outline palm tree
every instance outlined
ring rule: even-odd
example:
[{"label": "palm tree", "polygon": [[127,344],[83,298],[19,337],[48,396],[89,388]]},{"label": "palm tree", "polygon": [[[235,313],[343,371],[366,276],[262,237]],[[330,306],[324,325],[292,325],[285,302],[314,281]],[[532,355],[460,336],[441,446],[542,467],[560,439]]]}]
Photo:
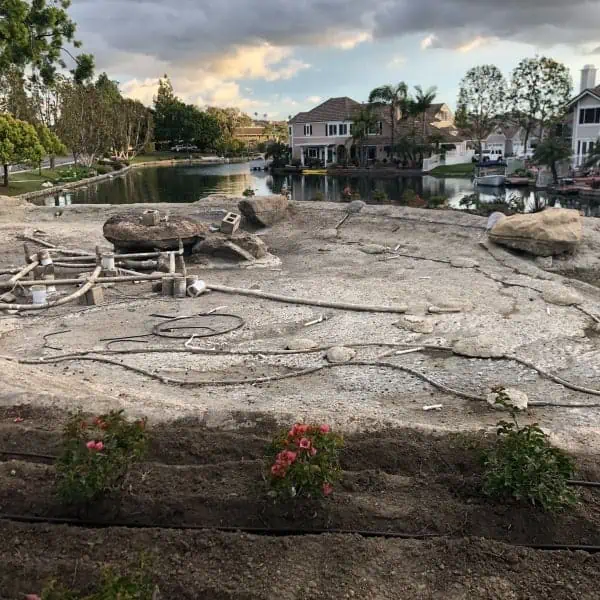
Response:
[{"label": "palm tree", "polygon": [[600,163],[600,137],[594,145],[592,150],[589,153],[587,159],[584,166],[589,168],[598,166]]},{"label": "palm tree", "polygon": [[567,143],[565,139],[557,136],[547,137],[536,146],[533,159],[535,163],[550,167],[555,185],[558,182],[557,163],[571,158],[572,152],[571,146]]},{"label": "palm tree", "polygon": [[416,94],[414,102],[415,108],[415,112],[422,115],[423,129],[423,138],[426,138],[426,113],[432,105],[437,95],[437,89],[435,86],[431,87],[424,91],[420,86],[415,86]]},{"label": "palm tree", "polygon": [[401,117],[404,118],[407,111],[408,97],[408,87],[403,81],[394,86],[390,84],[378,87],[371,91],[368,102],[373,106],[378,107],[384,106],[389,108],[391,125],[391,142],[392,154],[395,143],[395,128],[397,111],[400,111]]},{"label": "palm tree", "polygon": [[363,149],[364,143],[368,136],[369,132],[375,129],[377,125],[377,116],[370,105],[363,106],[353,119],[352,128],[352,135],[351,139],[352,143],[357,145],[359,153],[359,159],[362,167],[364,164],[364,153]]}]

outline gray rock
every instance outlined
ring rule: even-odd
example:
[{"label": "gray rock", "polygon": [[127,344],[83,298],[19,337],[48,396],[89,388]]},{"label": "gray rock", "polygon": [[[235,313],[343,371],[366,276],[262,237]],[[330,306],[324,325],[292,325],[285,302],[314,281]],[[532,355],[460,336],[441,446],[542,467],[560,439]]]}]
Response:
[{"label": "gray rock", "polygon": [[455,257],[450,260],[451,266],[458,268],[474,268],[480,265],[479,263],[473,259],[466,257]]},{"label": "gray rock", "polygon": [[255,259],[263,258],[267,253],[267,245],[257,236],[249,233],[241,232],[230,236],[222,233],[215,233],[200,241],[192,247],[192,254],[200,254],[214,256],[221,256],[227,258],[247,260],[251,261]]},{"label": "gray rock", "polygon": [[360,251],[364,253],[373,255],[382,254],[387,251],[387,247],[377,244],[368,244],[359,248]]},{"label": "gray rock", "polygon": [[487,403],[496,410],[508,411],[511,407],[517,410],[527,410],[528,404],[528,396],[523,392],[514,388],[505,388],[502,393],[503,399],[503,403],[499,403],[497,402],[500,396],[499,392],[493,392],[487,395]]},{"label": "gray rock", "polygon": [[243,215],[250,222],[260,226],[267,227],[286,218],[289,203],[286,196],[275,195],[242,199],[237,206]]},{"label": "gray rock", "polygon": [[542,295],[543,300],[551,304],[562,306],[579,305],[583,300],[579,294],[565,287],[559,286],[547,288]]},{"label": "gray rock", "polygon": [[334,228],[329,228],[331,229],[326,229],[321,231],[319,235],[320,238],[326,240],[332,239],[336,239],[338,236],[338,230]]},{"label": "gray rock", "polygon": [[425,334],[429,334],[433,332],[434,326],[433,320],[427,318],[414,315],[407,315],[394,324],[394,325],[400,328],[409,330],[415,333]]},{"label": "gray rock", "polygon": [[367,204],[363,201],[359,200],[354,200],[349,203],[346,208],[346,212],[350,213],[351,214],[356,214],[360,212],[366,205]]},{"label": "gray rock", "polygon": [[298,351],[303,350],[308,350],[316,348],[319,345],[315,341],[308,338],[296,338],[288,341],[286,345],[286,350]]},{"label": "gray rock", "polygon": [[553,258],[554,257],[551,256],[547,257],[536,257],[535,261],[536,265],[543,269],[548,269],[552,267],[553,265]]},{"label": "gray rock", "polygon": [[333,347],[328,350],[326,356],[327,360],[331,363],[344,363],[350,361],[356,355],[356,351],[350,348],[340,346],[336,346],[338,347]]},{"label": "gray rock", "polygon": [[462,303],[457,301],[451,300],[437,302],[439,304],[428,306],[428,312],[434,314],[459,313],[464,311],[467,307]]},{"label": "gray rock", "polygon": [[458,340],[452,347],[453,352],[460,355],[479,358],[502,358],[506,353],[506,349],[502,343],[495,337],[490,335],[482,334],[478,336]]}]

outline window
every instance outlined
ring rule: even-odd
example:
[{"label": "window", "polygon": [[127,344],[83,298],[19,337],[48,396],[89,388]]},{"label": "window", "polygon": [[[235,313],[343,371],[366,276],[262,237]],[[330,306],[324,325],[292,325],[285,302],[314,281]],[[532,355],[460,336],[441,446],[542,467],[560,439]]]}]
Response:
[{"label": "window", "polygon": [[308,150],[308,154],[309,158],[318,158],[318,149],[316,148],[309,148]]},{"label": "window", "polygon": [[587,143],[588,142],[584,141],[581,146],[582,150],[582,155],[586,155],[587,153]]},{"label": "window", "polygon": [[580,109],[579,118],[579,124],[600,124],[600,108],[589,108],[587,109]]},{"label": "window", "polygon": [[353,130],[354,124],[352,123],[350,123],[349,127],[349,131],[350,135],[353,135]]},{"label": "window", "polygon": [[309,137],[307,136],[312,136],[313,131],[312,130],[312,124],[305,124],[304,127],[304,136]]},{"label": "window", "polygon": [[337,136],[337,129],[339,127],[335,124],[330,124],[328,127],[328,135],[331,136]]},{"label": "window", "polygon": [[370,128],[368,132],[369,135],[381,135],[383,131],[383,122],[381,121],[377,121],[375,126],[374,128]]},{"label": "window", "polygon": [[348,135],[348,125],[346,124],[340,124],[339,127],[339,134],[340,136],[344,136]]},{"label": "window", "polygon": [[288,129],[289,136],[292,136],[293,134],[293,127],[291,126],[289,126]]}]

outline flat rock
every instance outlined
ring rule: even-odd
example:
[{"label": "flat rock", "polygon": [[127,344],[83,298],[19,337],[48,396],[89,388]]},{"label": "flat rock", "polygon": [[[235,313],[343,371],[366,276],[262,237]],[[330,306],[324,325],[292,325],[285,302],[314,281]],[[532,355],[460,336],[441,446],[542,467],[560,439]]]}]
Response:
[{"label": "flat rock", "polygon": [[319,233],[319,237],[324,240],[335,239],[338,237],[338,230],[334,228],[333,228],[323,230]]},{"label": "flat rock", "polygon": [[289,203],[286,196],[275,195],[263,196],[243,199],[239,202],[238,207],[243,216],[250,222],[263,227],[267,227],[286,218]]},{"label": "flat rock", "polygon": [[525,251],[537,256],[554,256],[575,251],[583,239],[583,228],[581,216],[577,210],[548,208],[538,213],[513,215],[500,220],[492,228],[489,233],[489,239],[498,244]]},{"label": "flat rock", "polygon": [[479,263],[473,259],[466,257],[455,257],[450,260],[451,266],[458,268],[474,268],[479,266]]},{"label": "flat rock", "polygon": [[356,355],[356,351],[350,348],[345,347],[341,346],[331,347],[327,352],[326,355],[327,360],[331,363],[344,363],[350,361]]},{"label": "flat rock", "polygon": [[506,349],[501,342],[498,341],[497,337],[484,334],[481,335],[462,339],[457,341],[452,347],[453,352],[460,355],[479,358],[502,358],[506,353]]},{"label": "flat rock", "polygon": [[142,251],[167,250],[176,250],[179,246],[179,238],[185,246],[190,246],[208,235],[208,226],[203,223],[184,217],[172,216],[165,220],[161,220],[158,225],[143,225],[142,220],[142,212],[136,213],[116,214],[107,220],[103,227],[103,233],[105,238],[120,250]]},{"label": "flat rock", "polygon": [[543,300],[551,304],[562,306],[579,305],[583,300],[580,295],[566,287],[562,286],[557,286],[555,287],[550,287],[545,290],[542,295]]},{"label": "flat rock", "polygon": [[296,338],[288,341],[286,345],[286,350],[298,351],[301,350],[310,350],[315,348],[318,346],[317,342],[311,339],[307,338]]},{"label": "flat rock", "polygon": [[346,207],[346,212],[350,213],[351,214],[356,214],[360,212],[366,205],[367,204],[363,201],[359,200],[354,200],[349,203]]},{"label": "flat rock", "polygon": [[406,315],[393,325],[403,329],[406,329],[415,333],[426,334],[432,333],[434,329],[434,320],[414,315]]},{"label": "flat rock", "polygon": [[367,244],[360,247],[359,250],[364,253],[373,255],[382,254],[387,251],[387,247],[377,244]]},{"label": "flat rock", "polygon": [[192,248],[192,254],[201,254],[211,256],[218,256],[235,260],[245,260],[249,261],[262,258],[267,254],[267,246],[259,237],[246,232],[242,232],[231,235],[216,232],[209,235],[204,239],[196,243]]},{"label": "flat rock", "polygon": [[432,305],[428,307],[428,312],[434,314],[458,313],[462,312],[467,309],[466,305],[458,301],[450,300],[446,301],[439,301],[436,305]]},{"label": "flat rock", "polygon": [[502,392],[502,403],[498,403],[498,399],[500,398],[501,394],[497,392],[493,392],[487,395],[487,403],[496,410],[508,411],[512,408],[518,410],[526,410],[528,406],[528,396],[523,392],[514,388],[505,388]]}]

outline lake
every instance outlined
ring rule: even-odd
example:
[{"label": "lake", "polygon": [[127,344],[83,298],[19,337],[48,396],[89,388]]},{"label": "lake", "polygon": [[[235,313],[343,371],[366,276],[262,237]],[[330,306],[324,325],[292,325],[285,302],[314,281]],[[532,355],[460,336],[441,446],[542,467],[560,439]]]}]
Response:
[{"label": "lake", "polygon": [[[263,171],[255,171],[250,168],[258,163],[239,163],[219,165],[184,165],[172,167],[154,167],[132,170],[122,176],[42,200],[47,206],[62,206],[72,204],[110,204],[194,202],[211,194],[220,193],[239,196],[246,188],[253,188],[257,196],[279,193],[285,185],[289,189],[293,200],[308,201],[342,201],[342,191],[349,188],[369,204],[407,204],[407,194],[415,193],[425,200],[437,196],[448,197],[448,205],[453,208],[466,208],[464,197],[470,197],[472,208],[501,202],[522,203],[528,211],[546,204],[555,205],[556,200],[547,197],[545,193],[526,190],[495,188],[475,189],[469,178],[439,178],[428,176],[399,176],[392,178],[378,178],[365,175],[349,176],[300,175],[296,174],[272,175]],[[598,207],[587,207],[593,216],[599,216]],[[385,191],[386,200],[380,199],[380,191]],[[562,206],[567,206],[562,199]]]}]

